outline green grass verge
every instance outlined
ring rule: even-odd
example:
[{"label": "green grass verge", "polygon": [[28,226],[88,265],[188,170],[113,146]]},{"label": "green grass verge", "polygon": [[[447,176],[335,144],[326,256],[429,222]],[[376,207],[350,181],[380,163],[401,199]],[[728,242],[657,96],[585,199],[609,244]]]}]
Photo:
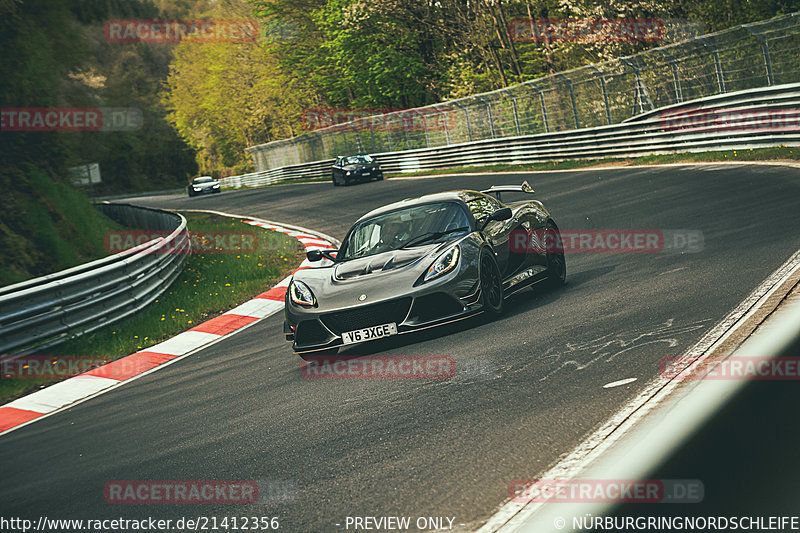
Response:
[{"label": "green grass verge", "polygon": [[[232,232],[259,235],[260,250],[253,254],[233,253],[195,254],[188,256],[185,268],[168,290],[149,306],[135,315],[89,334],[71,340],[45,353],[52,355],[100,358],[112,360],[149,347],[222,313],[266,290],[291,273],[304,258],[304,248],[297,240],[284,234],[245,224],[239,220],[202,213],[186,213],[189,229],[195,232]],[[6,379],[0,379],[0,405],[53,382],[49,381],[22,379]]]},{"label": "green grass verge", "polygon": [[386,177],[409,177],[448,174],[523,171],[540,171],[565,170],[613,165],[623,165],[627,166],[694,162],[761,161],[795,161],[800,160],[800,148],[780,146],[776,147],[742,150],[713,151],[696,153],[685,153],[641,156],[634,158],[579,159],[528,164],[500,164],[480,166],[469,166],[430,170],[407,173],[394,173]]}]

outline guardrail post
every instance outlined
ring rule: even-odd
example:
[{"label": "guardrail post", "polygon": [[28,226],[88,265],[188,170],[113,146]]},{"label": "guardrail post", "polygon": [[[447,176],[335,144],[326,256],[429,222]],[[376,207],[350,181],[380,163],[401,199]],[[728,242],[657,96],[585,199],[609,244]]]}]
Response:
[{"label": "guardrail post", "polygon": [[767,39],[760,33],[752,29],[750,25],[743,25],[742,27],[749,33],[758,39],[761,45],[766,70],[767,82],[768,86],[774,86],[774,78],[772,68],[772,64]]},{"label": "guardrail post", "polygon": [[717,48],[713,43],[709,43],[706,39],[702,37],[696,38],[703,46],[711,51],[714,62],[717,79],[718,90],[719,94],[724,94],[726,91],[723,72]]},{"label": "guardrail post", "polygon": [[575,128],[580,129],[579,119],[578,114],[574,92],[573,85],[571,81],[567,79],[562,73],[557,73],[553,75],[559,79],[563,81],[567,86],[569,91],[574,117]]},{"label": "guardrail post", "polygon": [[593,65],[589,65],[588,68],[592,71],[596,73],[600,81],[603,95],[607,124],[611,124],[611,117],[609,101],[604,73],[602,72]]}]

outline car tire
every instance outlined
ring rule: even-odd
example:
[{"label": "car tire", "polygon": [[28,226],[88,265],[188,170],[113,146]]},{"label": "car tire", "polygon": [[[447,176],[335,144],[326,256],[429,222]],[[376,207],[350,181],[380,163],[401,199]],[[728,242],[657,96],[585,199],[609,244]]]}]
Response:
[{"label": "car tire", "polygon": [[[548,284],[554,287],[559,287],[565,285],[566,281],[566,264],[562,245],[560,249],[554,252],[546,252],[547,272]],[[554,223],[550,222],[546,225],[545,233],[546,231],[545,244],[551,246],[549,243],[561,243],[560,233],[557,227]],[[548,238],[548,234],[553,236]]]},{"label": "car tire", "polygon": [[320,350],[311,351],[297,354],[305,361],[312,361],[319,357],[328,356],[333,356],[338,353],[339,347],[331,348]]},{"label": "car tire", "polygon": [[505,304],[502,283],[502,278],[499,269],[495,260],[488,251],[483,251],[480,257],[479,272],[481,291],[481,298],[485,314],[490,317],[497,317],[503,313]]},{"label": "car tire", "polygon": [[336,177],[332,178],[333,187],[334,186],[339,186],[339,184],[335,178]]}]

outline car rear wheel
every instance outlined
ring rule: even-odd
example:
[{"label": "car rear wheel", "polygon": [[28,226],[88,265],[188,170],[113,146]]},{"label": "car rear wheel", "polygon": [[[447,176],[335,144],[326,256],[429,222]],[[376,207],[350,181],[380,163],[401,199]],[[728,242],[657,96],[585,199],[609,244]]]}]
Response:
[{"label": "car rear wheel", "polygon": [[546,255],[548,279],[550,284],[554,286],[563,286],[566,282],[566,266],[560,234],[558,228],[552,223],[547,224],[545,236],[545,244],[552,250],[548,250]]},{"label": "car rear wheel", "polygon": [[504,307],[504,299],[502,281],[498,266],[494,259],[488,252],[484,252],[481,256],[480,265],[480,280],[481,286],[483,307],[487,315],[494,317],[502,314]]}]

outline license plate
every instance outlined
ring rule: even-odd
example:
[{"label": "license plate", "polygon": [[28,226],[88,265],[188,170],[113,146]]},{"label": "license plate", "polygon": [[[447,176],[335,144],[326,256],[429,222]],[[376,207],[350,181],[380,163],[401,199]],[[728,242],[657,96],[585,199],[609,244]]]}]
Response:
[{"label": "license plate", "polygon": [[380,325],[342,333],[343,344],[348,344],[376,339],[391,336],[397,334],[397,327],[396,323],[387,323],[389,324]]}]

